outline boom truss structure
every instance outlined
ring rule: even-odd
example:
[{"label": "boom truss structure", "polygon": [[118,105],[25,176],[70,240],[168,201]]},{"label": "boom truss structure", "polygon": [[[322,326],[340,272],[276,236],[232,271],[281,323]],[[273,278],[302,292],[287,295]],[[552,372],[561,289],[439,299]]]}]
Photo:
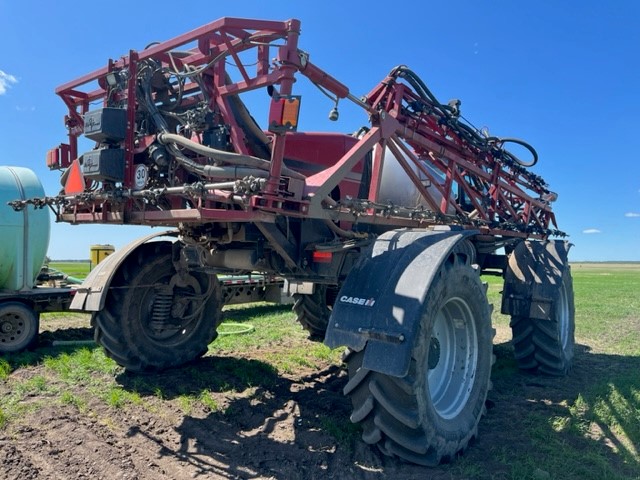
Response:
[{"label": "boom truss structure", "polygon": [[[441,105],[415,73],[403,66],[397,67],[364,97],[355,97],[346,85],[311,62],[309,54],[299,49],[300,22],[294,19],[282,22],[224,18],[180,36],[108,62],[106,66],[63,85],[55,91],[69,108],[65,119],[69,140],[47,154],[50,168],[78,171],[78,137],[87,131],[87,119],[94,105],[122,110],[126,118],[122,137],[93,137],[123,151],[123,172],[111,175],[101,166],[88,176],[85,157],[82,182],[74,189],[67,177],[64,193],[30,202],[53,207],[58,220],[75,223],[97,222],[166,225],[171,226],[215,221],[236,222],[274,222],[277,215],[352,223],[413,227],[442,224],[477,229],[486,234],[541,238],[560,234],[550,204],[556,198],[543,180],[525,168],[538,161],[534,148],[518,140],[485,136],[462,120],[457,102]],[[371,127],[358,138],[354,138],[346,152],[303,175],[287,167],[287,142],[296,135],[299,98],[292,94],[297,74],[307,78],[335,100],[345,99],[359,105],[369,117]],[[380,197],[380,187],[386,152],[390,150],[424,200],[418,205],[393,204]],[[267,88],[271,96],[269,132],[259,131],[238,96],[259,88]],[[332,191],[355,173],[360,178],[360,194],[332,198]],[[533,160],[524,162],[504,148],[513,141],[530,150]],[[218,166],[251,168],[252,176],[221,175]],[[213,130],[226,138],[224,142],[197,148]],[[107,163],[111,157],[100,157],[97,162]]]}]

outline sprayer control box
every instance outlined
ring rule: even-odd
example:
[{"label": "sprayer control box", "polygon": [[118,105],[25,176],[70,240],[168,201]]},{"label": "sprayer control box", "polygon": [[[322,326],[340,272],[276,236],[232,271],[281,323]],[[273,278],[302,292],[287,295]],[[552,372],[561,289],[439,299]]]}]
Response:
[{"label": "sprayer control box", "polygon": [[118,143],[124,140],[126,135],[127,118],[125,109],[108,107],[105,107],[87,112],[84,117],[84,133],[86,137],[97,142],[111,144]]},{"label": "sprayer control box", "polygon": [[85,153],[82,158],[82,168],[84,177],[97,181],[123,182],[124,178],[125,163],[124,156],[124,150],[120,148],[101,148],[103,149],[93,150]]}]

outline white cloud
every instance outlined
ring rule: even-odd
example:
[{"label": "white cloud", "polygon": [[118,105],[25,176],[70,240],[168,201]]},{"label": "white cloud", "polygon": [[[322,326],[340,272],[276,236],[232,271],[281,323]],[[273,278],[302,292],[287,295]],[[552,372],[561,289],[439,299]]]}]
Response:
[{"label": "white cloud", "polygon": [[591,229],[582,230],[584,231],[581,233],[588,234],[596,234],[601,233],[601,230],[593,228],[589,228]]},{"label": "white cloud", "polygon": [[13,84],[17,83],[17,78],[12,75],[8,74],[1,70],[0,71],[0,95],[1,95],[5,94],[8,88]]},{"label": "white cloud", "polygon": [[625,217],[631,218],[640,217],[640,213],[634,212],[627,212],[629,213],[625,213]]}]

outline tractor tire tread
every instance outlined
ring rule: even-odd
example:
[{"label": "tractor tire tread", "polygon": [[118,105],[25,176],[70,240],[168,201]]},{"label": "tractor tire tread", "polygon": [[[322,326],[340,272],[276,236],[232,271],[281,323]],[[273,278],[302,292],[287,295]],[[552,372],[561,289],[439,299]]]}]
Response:
[{"label": "tractor tire tread", "polygon": [[[350,351],[346,359],[350,375],[343,392],[352,399],[354,413],[351,418],[354,423],[361,423],[363,441],[368,444],[376,444],[383,454],[396,457],[418,465],[434,466],[464,451],[477,433],[477,424],[480,418],[486,411],[484,404],[488,390],[492,387],[490,380],[490,366],[495,360],[489,341],[493,336],[490,323],[486,323],[484,338],[484,371],[487,375],[483,375],[484,395],[480,394],[482,406],[477,408],[478,415],[473,418],[466,416],[461,421],[460,429],[464,432],[451,439],[447,433],[428,423],[421,418],[418,392],[422,381],[416,371],[416,349],[407,375],[400,378],[368,370],[363,365],[366,350],[358,352]],[[469,271],[468,256],[452,255],[439,272],[440,278],[450,274],[452,270],[462,271],[465,279],[472,278],[477,292],[473,298],[483,298],[485,303],[484,288],[480,283],[478,272]],[[483,319],[490,320],[490,308],[488,304]]]}]

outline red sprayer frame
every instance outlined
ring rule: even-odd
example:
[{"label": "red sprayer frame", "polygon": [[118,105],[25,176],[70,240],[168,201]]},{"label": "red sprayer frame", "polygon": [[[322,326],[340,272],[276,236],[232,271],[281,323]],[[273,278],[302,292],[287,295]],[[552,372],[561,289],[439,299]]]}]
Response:
[{"label": "red sprayer frame", "polygon": [[[56,201],[58,219],[74,223],[93,222],[173,225],[209,221],[274,221],[275,214],[343,221],[414,227],[436,224],[455,224],[497,235],[544,238],[551,234],[559,234],[549,201],[553,196],[542,180],[522,167],[513,157],[502,155],[501,142],[487,143],[493,148],[479,148],[443,119],[437,104],[432,104],[404,82],[396,69],[364,97],[356,98],[344,84],[312,63],[308,54],[298,49],[300,22],[294,19],[285,22],[223,18],[168,41],[156,44],[140,52],[134,51],[102,68],[61,86],[55,91],[70,109],[65,121],[69,132],[69,144],[62,146],[56,158],[58,167],[66,167],[79,156],[77,137],[83,133],[83,117],[97,100],[107,102],[109,74],[127,71],[127,89],[119,93],[127,111],[129,127],[124,141],[125,161],[124,180],[116,192],[97,192],[65,197]],[[229,126],[231,142],[237,154],[253,155],[233,115],[229,97],[260,88],[271,88],[272,96],[291,97],[297,73],[302,75],[338,99],[348,99],[363,108],[369,116],[371,127],[342,157],[325,163],[320,171],[305,178],[302,187],[283,193],[283,177],[287,177],[290,186],[300,181],[282,174],[289,131],[271,131],[269,174],[261,190],[249,195],[239,196],[214,184],[200,190],[195,208],[181,209],[178,201],[171,201],[172,208],[148,210],[136,203],[136,199],[151,195],[175,196],[194,195],[183,188],[167,189],[163,192],[133,192],[134,154],[147,147],[149,142],[134,139],[133,125],[137,102],[136,73],[140,64],[150,59],[175,69],[189,68],[202,71],[206,82],[202,85],[211,104]],[[424,199],[428,209],[386,204],[378,195],[384,159],[383,147],[390,149]],[[362,171],[363,157],[373,151],[373,158],[368,198],[329,200],[333,189],[355,171]],[[225,62],[230,62],[240,75],[238,80],[230,80]],[[440,194],[436,197],[424,184],[425,176]],[[468,199],[465,208],[456,199],[456,191]],[[437,177],[423,165],[428,162],[442,175]],[[247,63],[244,57],[254,50],[255,60]],[[255,65],[255,70],[249,71],[248,64]]]}]

